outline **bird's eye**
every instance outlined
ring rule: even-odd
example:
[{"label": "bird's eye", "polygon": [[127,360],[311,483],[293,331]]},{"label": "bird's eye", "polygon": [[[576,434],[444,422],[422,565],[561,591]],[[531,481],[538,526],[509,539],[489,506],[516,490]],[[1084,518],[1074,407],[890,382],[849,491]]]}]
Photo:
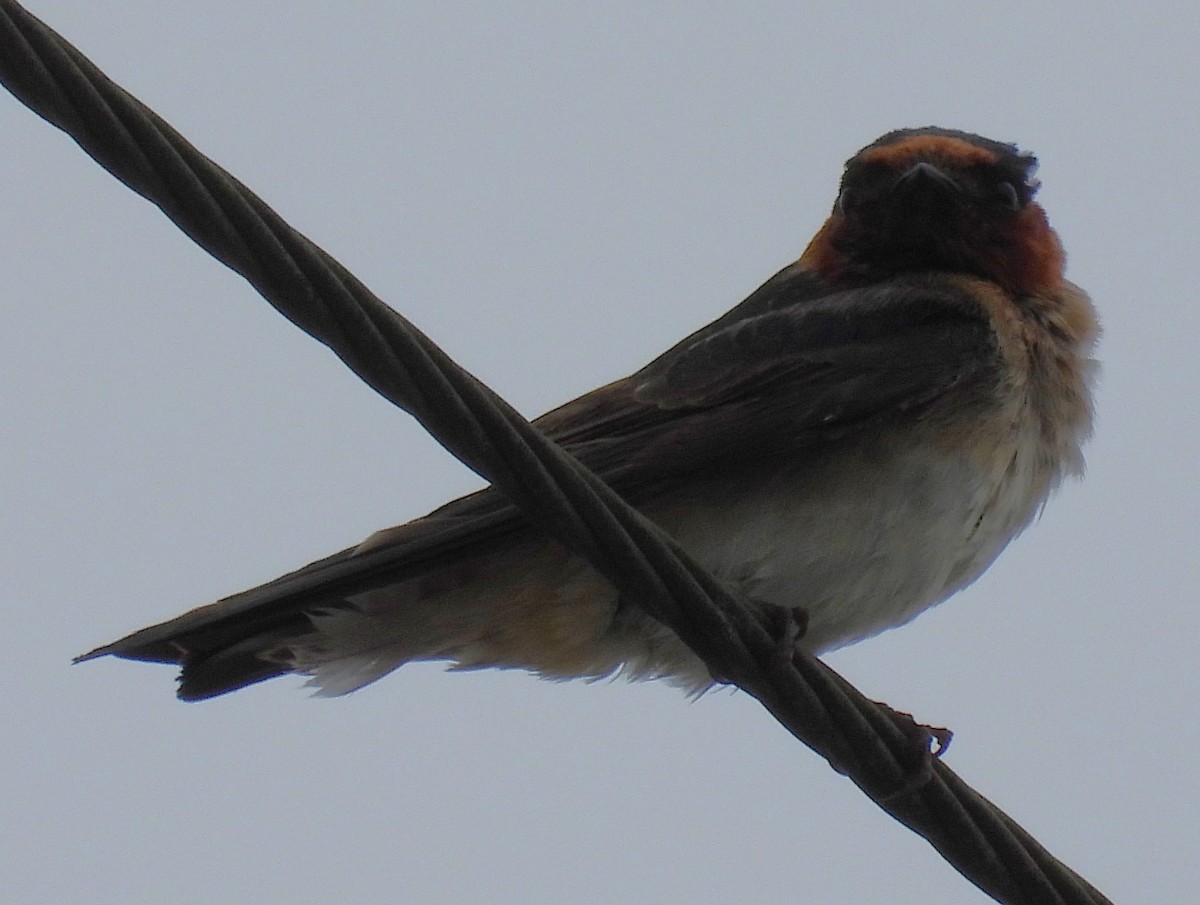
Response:
[{"label": "bird's eye", "polygon": [[1016,189],[1013,184],[1007,181],[1003,181],[998,184],[997,189],[998,196],[1003,203],[1013,211],[1019,211],[1021,207],[1020,199]]}]

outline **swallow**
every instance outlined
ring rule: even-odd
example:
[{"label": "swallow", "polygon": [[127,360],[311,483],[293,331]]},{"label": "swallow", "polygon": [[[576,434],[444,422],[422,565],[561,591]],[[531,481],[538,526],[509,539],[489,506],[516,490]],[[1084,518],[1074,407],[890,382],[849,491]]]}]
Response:
[{"label": "swallow", "polygon": [[[797,643],[818,655],[907,622],[976,580],[1035,516],[1064,477],[1082,474],[1082,446],[1092,430],[1092,350],[1099,329],[1089,296],[1064,277],[1064,251],[1036,196],[1036,159],[1015,146],[957,130],[930,127],[892,131],[859,151],[845,166],[832,212],[800,256],[734,308],[630,376],[601,387],[536,419],[537,426],[669,533],[705,567],[745,598],[798,611],[806,628]],[[351,692],[411,661],[447,661],[452,669],[517,668],[552,679],[662,678],[698,694],[715,681],[703,664],[672,632],[622,596],[595,569],[526,520],[499,492],[489,487],[263,585],[128,635],[78,659],[108,656],[181,665],[178,694],[184,700],[207,699],[281,674],[300,673],[324,696]]]}]

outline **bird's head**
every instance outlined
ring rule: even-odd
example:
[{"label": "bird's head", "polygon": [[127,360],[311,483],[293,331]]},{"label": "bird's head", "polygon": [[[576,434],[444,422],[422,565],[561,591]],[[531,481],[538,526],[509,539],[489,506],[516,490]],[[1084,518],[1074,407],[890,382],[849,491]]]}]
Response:
[{"label": "bird's head", "polygon": [[833,282],[871,283],[897,275],[934,271],[964,273],[990,280],[1017,295],[1042,294],[1061,284],[1064,263],[1062,248],[1043,211],[1033,199],[1039,183],[1033,178],[1037,159],[1011,145],[956,130],[930,127],[892,131],[866,147],[847,162],[833,212],[800,261]]}]

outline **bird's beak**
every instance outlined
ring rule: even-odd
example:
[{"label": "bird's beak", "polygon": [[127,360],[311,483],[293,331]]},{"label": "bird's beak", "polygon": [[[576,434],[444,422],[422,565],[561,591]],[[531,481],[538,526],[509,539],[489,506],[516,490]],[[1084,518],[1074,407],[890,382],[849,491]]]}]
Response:
[{"label": "bird's beak", "polygon": [[948,200],[962,193],[962,188],[952,177],[934,164],[922,161],[912,166],[898,177],[890,193],[908,198],[921,196]]}]

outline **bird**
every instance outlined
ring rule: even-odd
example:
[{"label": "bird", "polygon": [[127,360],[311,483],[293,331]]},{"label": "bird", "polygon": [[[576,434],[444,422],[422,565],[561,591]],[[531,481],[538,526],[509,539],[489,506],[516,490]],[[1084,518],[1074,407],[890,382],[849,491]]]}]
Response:
[{"label": "bird", "polygon": [[[739,596],[793,612],[804,627],[794,643],[818,655],[903,624],[972,583],[1033,520],[1063,479],[1083,475],[1082,448],[1092,432],[1097,317],[1088,294],[1065,278],[1065,251],[1038,201],[1037,158],[1013,145],[959,130],[931,126],[891,130],[846,162],[831,213],[799,256],[732,309],[629,376],[600,387],[537,418],[533,423],[666,532]],[[317,695],[340,695],[363,687],[411,661],[445,661],[451,669],[521,669],[549,679],[662,679],[698,695],[718,681],[679,637],[621,594],[587,562],[542,532],[495,488],[486,488],[255,588],[130,634],[78,658],[114,657],[179,665],[178,698],[203,700],[284,674],[305,675]]]}]

